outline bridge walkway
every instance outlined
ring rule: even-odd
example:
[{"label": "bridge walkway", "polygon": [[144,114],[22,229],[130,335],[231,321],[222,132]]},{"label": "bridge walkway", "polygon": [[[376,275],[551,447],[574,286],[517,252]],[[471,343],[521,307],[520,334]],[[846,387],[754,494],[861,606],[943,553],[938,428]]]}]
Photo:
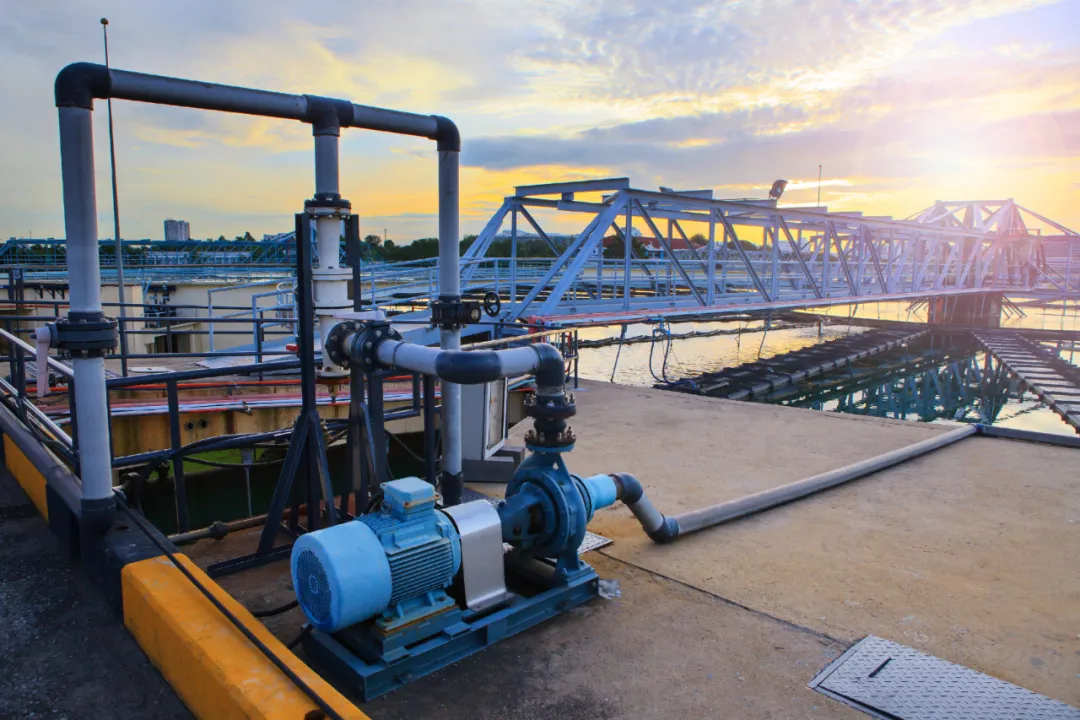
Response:
[{"label": "bridge walkway", "polygon": [[1080,430],[1080,369],[1057,357],[1053,353],[1015,331],[982,331],[973,333],[979,343],[1044,402],[1074,428]]}]

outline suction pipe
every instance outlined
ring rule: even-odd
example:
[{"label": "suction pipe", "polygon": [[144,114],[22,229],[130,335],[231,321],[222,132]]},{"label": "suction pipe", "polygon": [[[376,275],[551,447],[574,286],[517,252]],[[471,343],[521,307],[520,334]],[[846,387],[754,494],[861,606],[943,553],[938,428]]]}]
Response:
[{"label": "suction pipe", "polygon": [[587,486],[600,487],[605,477],[611,477],[615,484],[615,490],[595,493],[597,497],[615,496],[609,501],[600,503],[598,507],[609,505],[616,499],[622,500],[633,513],[651,539],[658,542],[670,542],[679,537],[791,502],[896,465],[942,448],[979,433],[980,425],[966,425],[912,445],[834,470],[735,500],[702,508],[673,516],[666,516],[659,512],[645,496],[640,482],[629,473],[617,473],[610,476],[595,476],[584,481]]}]

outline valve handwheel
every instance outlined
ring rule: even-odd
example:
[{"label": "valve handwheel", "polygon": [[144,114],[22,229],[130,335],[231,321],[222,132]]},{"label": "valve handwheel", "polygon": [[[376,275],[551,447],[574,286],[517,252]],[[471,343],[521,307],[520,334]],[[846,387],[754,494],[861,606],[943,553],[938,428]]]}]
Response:
[{"label": "valve handwheel", "polygon": [[485,295],[483,301],[483,307],[488,316],[492,317],[496,317],[499,313],[501,309],[501,301],[498,294],[493,291],[488,291]]}]

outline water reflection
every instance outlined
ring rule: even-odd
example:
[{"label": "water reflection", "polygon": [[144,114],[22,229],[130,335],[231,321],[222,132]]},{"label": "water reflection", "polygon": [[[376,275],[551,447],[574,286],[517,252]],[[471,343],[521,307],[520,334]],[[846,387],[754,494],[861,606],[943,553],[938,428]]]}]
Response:
[{"label": "water reflection", "polygon": [[774,392],[762,398],[763,402],[852,414],[927,422],[947,421],[990,424],[1031,428],[1030,415],[1039,414],[1033,421],[1042,430],[1072,434],[1072,429],[1033,395],[1022,390],[1020,383],[991,356],[978,350],[978,346],[964,336],[915,343],[905,351],[886,354],[854,363],[848,367]]},{"label": "water reflection", "polygon": [[[912,364],[884,365],[865,374],[864,386],[854,386],[852,377],[833,377],[837,387],[824,388],[825,376],[815,379],[820,391],[832,395],[776,396],[774,402],[831,411],[935,422],[954,420],[989,423],[1015,428],[1072,435],[1076,432],[1031,393],[1022,393],[1011,377],[1000,377],[992,358],[990,375],[986,374],[986,355],[957,335],[948,347],[939,342],[934,351],[940,354]],[[766,331],[763,320],[683,323],[671,327],[674,334],[720,330],[743,331],[739,333],[672,341],[666,372],[669,379],[687,378],[757,361],[870,329],[854,324],[858,317],[878,317],[872,306],[860,306],[859,313],[844,314],[852,319],[851,325],[819,325],[815,323]],[[579,370],[582,378],[651,388],[662,373],[662,352],[647,342],[582,349]],[[1053,329],[1080,328],[1071,304],[1066,318],[1027,309],[1029,322]],[[619,336],[617,327],[581,329],[581,340],[599,340]],[[646,323],[628,326],[626,338],[650,335],[655,326]],[[882,304],[881,319],[895,320],[900,303]],[[1058,353],[1066,360],[1080,360],[1080,353],[1069,346]],[[877,363],[897,363],[896,357],[878,356]]]}]

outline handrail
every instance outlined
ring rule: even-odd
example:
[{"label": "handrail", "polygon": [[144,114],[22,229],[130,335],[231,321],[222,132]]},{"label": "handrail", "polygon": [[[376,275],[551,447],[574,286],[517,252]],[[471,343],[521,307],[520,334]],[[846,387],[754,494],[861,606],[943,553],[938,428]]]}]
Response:
[{"label": "handrail", "polygon": [[75,448],[72,438],[66,433],[54,422],[35,405],[19,395],[17,389],[1,377],[0,380],[0,388],[16,399],[34,418],[56,436],[56,439],[71,449]]},{"label": "handrail", "polygon": [[[0,329],[0,336],[6,339],[30,354],[36,356],[36,348],[3,329]],[[71,378],[75,375],[71,367],[53,358],[47,358],[49,367],[53,368],[66,377]]]}]

